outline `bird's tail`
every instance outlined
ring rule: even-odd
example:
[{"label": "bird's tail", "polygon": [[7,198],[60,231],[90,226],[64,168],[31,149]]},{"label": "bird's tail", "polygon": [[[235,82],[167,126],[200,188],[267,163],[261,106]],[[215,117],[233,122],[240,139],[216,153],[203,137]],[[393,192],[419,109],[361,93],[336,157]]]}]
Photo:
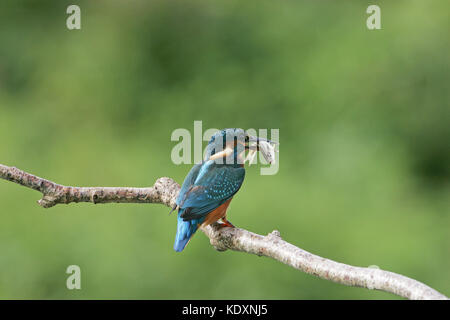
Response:
[{"label": "bird's tail", "polygon": [[174,250],[178,252],[181,252],[185,247],[193,235],[196,231],[198,227],[198,221],[196,220],[185,221],[179,216],[182,214],[183,210],[181,208],[178,214],[178,218],[177,231],[174,246]]}]

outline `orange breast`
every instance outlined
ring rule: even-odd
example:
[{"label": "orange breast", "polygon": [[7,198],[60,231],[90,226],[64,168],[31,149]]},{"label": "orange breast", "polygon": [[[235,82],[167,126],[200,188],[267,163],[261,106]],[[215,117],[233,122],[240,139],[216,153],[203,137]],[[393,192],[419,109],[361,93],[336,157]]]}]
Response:
[{"label": "orange breast", "polygon": [[223,217],[225,216],[227,209],[232,199],[231,197],[231,199],[227,201],[217,208],[209,213],[206,217],[205,221],[202,224],[203,228],[205,226],[207,226],[217,221]]}]

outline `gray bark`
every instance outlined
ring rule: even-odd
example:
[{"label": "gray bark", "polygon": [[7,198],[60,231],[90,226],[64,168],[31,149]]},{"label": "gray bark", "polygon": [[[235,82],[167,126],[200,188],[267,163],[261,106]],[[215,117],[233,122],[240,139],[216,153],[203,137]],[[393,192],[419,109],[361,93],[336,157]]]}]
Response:
[{"label": "gray bark", "polygon": [[[266,236],[259,235],[240,228],[221,227],[216,223],[201,230],[209,237],[211,245],[219,251],[230,250],[239,251],[272,258],[301,271],[318,277],[345,285],[385,291],[410,299],[448,299],[446,296],[420,282],[402,275],[379,269],[352,266],[337,262],[315,255],[284,241],[276,230]],[[144,188],[116,187],[79,187],[63,186],[12,167],[5,166],[0,164],[0,178],[14,182],[42,193],[43,197],[37,203],[46,209],[59,204],[68,204],[72,202],[114,203],[158,203],[173,208],[180,188],[179,184],[170,178],[164,177],[158,179],[152,187]]]}]

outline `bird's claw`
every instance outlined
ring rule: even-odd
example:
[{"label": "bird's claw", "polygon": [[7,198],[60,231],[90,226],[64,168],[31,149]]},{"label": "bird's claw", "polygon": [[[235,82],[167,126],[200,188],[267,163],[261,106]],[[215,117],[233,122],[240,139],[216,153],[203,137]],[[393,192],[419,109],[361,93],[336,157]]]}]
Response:
[{"label": "bird's claw", "polygon": [[227,220],[222,218],[221,221],[222,219],[222,223],[219,223],[218,226],[220,228],[228,227],[232,228],[236,228],[235,227],[232,223]]},{"label": "bird's claw", "polygon": [[177,209],[178,205],[175,204],[174,208],[173,206],[172,209],[169,213],[169,215],[175,210]]}]

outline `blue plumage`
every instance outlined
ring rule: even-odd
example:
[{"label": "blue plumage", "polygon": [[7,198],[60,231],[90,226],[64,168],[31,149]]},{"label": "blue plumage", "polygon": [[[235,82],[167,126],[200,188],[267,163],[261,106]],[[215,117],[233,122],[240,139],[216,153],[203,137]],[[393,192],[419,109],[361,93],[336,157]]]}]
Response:
[{"label": "blue plumage", "polygon": [[174,251],[181,252],[185,247],[194,233],[197,231],[198,225],[202,219],[195,220],[185,221],[180,217],[183,212],[181,208],[178,214],[178,218],[177,231],[174,246]]},{"label": "blue plumage", "polygon": [[[187,175],[180,190],[176,203],[178,207],[178,223],[176,236],[174,246],[174,250],[179,252],[182,251],[198,228],[205,220],[209,214],[232,198],[242,185],[245,175],[245,170],[242,164],[237,161],[239,150],[235,143],[233,153],[230,155],[232,162],[209,160],[210,156],[218,152],[228,143],[226,134],[235,129],[229,129],[217,133],[211,140],[208,146],[205,159],[202,163],[194,166]],[[245,132],[241,129],[236,129],[240,139],[245,139]],[[218,137],[223,137],[223,142],[222,148],[215,142],[222,142]]]},{"label": "blue plumage", "polygon": [[223,164],[216,164],[211,160],[199,164],[200,170],[195,165],[186,178],[181,189],[176,202],[179,208],[178,215],[178,224],[176,238],[174,248],[177,251],[182,251],[189,240],[196,231],[199,225],[203,223],[207,215],[233,197],[242,185],[245,175],[245,169],[241,167],[237,168],[229,167]]}]

